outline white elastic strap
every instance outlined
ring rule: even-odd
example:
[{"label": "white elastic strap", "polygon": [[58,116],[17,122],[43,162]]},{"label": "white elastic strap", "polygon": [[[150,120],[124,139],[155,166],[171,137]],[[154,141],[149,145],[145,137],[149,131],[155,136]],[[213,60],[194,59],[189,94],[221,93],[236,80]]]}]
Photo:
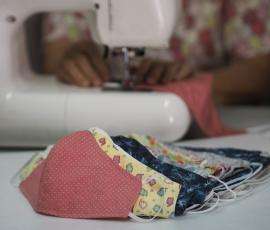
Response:
[{"label": "white elastic strap", "polygon": [[[262,176],[262,178],[250,180],[249,181],[245,181],[245,184],[254,185],[258,184],[262,184],[266,181],[263,180],[268,178],[267,177],[270,175],[266,175],[264,179]],[[254,172],[252,176],[249,178],[251,178],[255,176],[263,169],[263,165],[260,163],[252,163],[252,165],[255,165],[259,167],[254,171]]]},{"label": "white elastic strap", "polygon": [[236,184],[234,184],[230,186],[229,187],[233,189],[234,188],[238,187],[240,185],[244,184],[249,183],[249,180],[253,177],[255,176],[262,170],[263,166],[261,163],[254,162],[250,164],[253,165],[258,166],[258,167],[255,171],[251,170],[254,172],[250,175],[248,174],[249,176],[245,179]]},{"label": "white elastic strap", "polygon": [[[235,201],[238,201],[243,199],[251,195],[253,191],[254,188],[248,185],[242,184],[244,185],[240,185],[237,189],[237,191],[233,191],[237,194],[237,197]],[[245,187],[241,190],[240,190],[242,186],[243,187]],[[240,191],[238,191],[239,189]]]},{"label": "white elastic strap", "polygon": [[[251,195],[253,191],[254,188],[248,185],[244,184],[240,186],[237,189],[237,191],[235,191],[237,195],[237,200],[239,200],[247,197]],[[245,188],[241,190],[240,190],[242,186],[243,187]],[[241,191],[238,191],[239,190]]]},{"label": "white elastic strap", "polygon": [[215,193],[213,189],[207,196],[205,199],[203,204],[195,204],[191,206],[186,209],[186,213],[188,211],[192,211],[200,209],[207,205],[212,198],[213,200],[214,193]]},{"label": "white elastic strap", "polygon": [[[239,192],[231,190],[237,188],[244,184],[251,184],[249,185],[253,184],[248,181],[248,180],[256,175],[262,170],[263,166],[261,163],[251,163],[251,165],[254,165],[258,167],[253,173],[253,171],[251,167],[252,173],[245,175],[246,177],[245,179],[236,184],[235,184],[228,186],[230,184],[236,182],[236,180],[232,180],[226,183],[231,193],[231,191],[237,196],[232,199],[231,198],[225,199],[219,199],[222,201],[229,201],[236,200],[237,197],[244,197],[249,196],[252,192],[252,190],[243,190]],[[215,188],[217,190],[222,188],[223,187],[219,186]],[[226,192],[226,191],[222,193],[220,193],[220,195],[224,195]],[[243,177],[240,178],[243,179]],[[226,187],[225,184],[224,186]],[[229,191],[227,188],[226,189]]]},{"label": "white elastic strap", "polygon": [[153,222],[153,220],[157,217],[154,217],[150,219],[146,219],[136,216],[134,213],[130,212],[128,216],[133,220],[140,223],[149,223]]},{"label": "white elastic strap", "polygon": [[201,214],[209,212],[216,208],[218,206],[220,199],[218,194],[214,192],[213,195],[212,199],[213,198],[216,196],[217,199],[216,200],[214,204],[207,209],[201,211],[201,209],[207,205],[208,204],[212,204],[208,202],[207,202],[202,205],[202,206],[195,210],[191,211],[188,211],[185,213],[190,214]]},{"label": "white elastic strap", "polygon": [[263,168],[263,164],[261,163],[254,162],[250,164],[253,165],[258,166],[258,167],[254,172],[253,176],[252,177],[258,174]]},{"label": "white elastic strap", "polygon": [[267,180],[261,181],[250,181],[252,182],[248,181],[247,183],[244,184],[254,186],[258,185],[262,185],[268,183],[269,181],[269,177]]},{"label": "white elastic strap", "polygon": [[[231,180],[225,183],[231,188],[231,189],[237,187],[242,184],[247,180],[251,178],[252,176],[253,178],[254,173],[252,168],[250,167],[249,166],[250,171],[251,172],[245,175]],[[215,190],[219,190],[223,189],[223,185],[220,185],[216,187]]]},{"label": "white elastic strap", "polygon": [[[235,192],[230,188],[229,187],[227,184],[218,178],[214,176],[210,175],[209,176],[209,177],[215,180],[216,180],[223,185],[226,189],[228,191],[232,194],[233,197],[232,200],[235,200],[237,196]],[[226,200],[220,199],[220,201],[224,201]]]},{"label": "white elastic strap", "polygon": [[256,179],[251,180],[246,182],[245,184],[252,185],[257,185],[264,184],[269,181],[270,177],[270,174],[269,174],[267,175],[266,175],[263,177]]},{"label": "white elastic strap", "polygon": [[[195,204],[191,206],[186,209],[186,212],[189,211],[197,209],[197,208],[202,206],[202,204]],[[204,203],[206,203],[211,199],[212,199],[214,193],[213,189],[207,196],[204,201]]]}]

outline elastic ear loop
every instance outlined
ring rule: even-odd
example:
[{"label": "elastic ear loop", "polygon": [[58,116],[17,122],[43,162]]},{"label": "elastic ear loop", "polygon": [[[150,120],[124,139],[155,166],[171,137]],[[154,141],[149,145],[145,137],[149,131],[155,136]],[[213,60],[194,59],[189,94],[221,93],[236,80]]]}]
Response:
[{"label": "elastic ear loop", "polygon": [[[254,174],[254,172],[252,168],[250,167],[249,166],[250,171],[251,172],[245,175],[234,179],[227,182],[226,183],[230,188],[234,188],[237,187],[242,184],[247,180],[251,178]],[[214,189],[219,190],[223,189],[223,185],[220,185],[218,186]],[[239,183],[236,183],[237,182]]]},{"label": "elastic ear loop", "polygon": [[226,190],[232,194],[232,198],[228,200],[226,199],[220,199],[220,201],[232,201],[236,199],[237,197],[236,193],[230,188],[229,187],[225,182],[214,176],[210,175],[209,176],[209,177],[215,180],[216,180],[223,185],[226,189]]},{"label": "elastic ear loop", "polygon": [[235,183],[238,183],[236,182],[240,183],[249,178],[254,174],[253,169],[250,167],[246,168],[250,170],[251,171],[247,174],[242,176],[231,180],[227,182],[226,181],[227,185],[231,186],[232,184],[235,185]]},{"label": "elastic ear loop", "polygon": [[[241,193],[243,194],[241,198],[249,196],[252,192],[254,188],[255,184],[256,185],[264,184],[269,181],[270,177],[270,174],[268,174],[258,179],[248,180],[250,181],[244,181],[244,184],[243,182],[242,186],[246,186],[252,188],[249,190],[246,191],[248,192],[243,193],[244,190],[239,192],[241,195]],[[257,162],[253,162],[252,165],[256,165],[259,166],[254,172],[252,176],[252,177],[256,175],[263,169],[263,165],[262,164]]]},{"label": "elastic ear loop", "polygon": [[[228,199],[220,199],[219,194],[213,191],[206,197],[205,202],[203,205],[199,205],[197,204],[193,205],[187,209],[186,208],[187,213],[203,213],[208,212],[215,208],[218,205],[219,201],[228,201]],[[229,200],[232,201],[236,199],[236,193],[232,190],[231,190],[227,184],[218,178],[214,176],[210,175],[209,176],[209,177],[216,180],[223,185],[226,189],[228,191],[233,195],[233,196],[234,197]],[[214,205],[208,209],[201,211],[197,211],[200,210],[208,204],[211,199],[213,199],[213,196],[216,195],[218,199]],[[197,207],[200,206],[198,209],[193,209]],[[194,211],[191,211],[192,210]]]},{"label": "elastic ear loop", "polygon": [[[234,185],[228,186],[232,189],[233,189],[243,184],[249,183],[248,180],[256,175],[262,170],[263,166],[261,163],[254,162],[250,164],[253,165],[258,166],[258,167],[254,172],[253,169],[251,174],[248,174],[247,178],[246,178],[238,183],[236,184],[232,184]],[[231,180],[230,184],[233,183]]]},{"label": "elastic ear loop", "polygon": [[[165,200],[165,196],[164,194],[164,199],[162,205],[159,210],[160,211],[156,212],[156,216],[155,214],[151,219],[145,219],[138,216],[131,212],[130,212],[128,216],[135,221],[141,223],[150,223],[154,221],[154,219],[156,219],[157,218],[159,213],[160,213],[164,206],[166,201]],[[152,179],[156,179],[157,178],[155,174],[154,176],[152,176],[143,181],[142,184],[146,184],[150,182]]]},{"label": "elastic ear loop", "polygon": [[[261,170],[263,166],[261,163],[251,163],[251,165],[255,165],[260,166],[255,170],[252,174],[248,174],[248,176],[243,180],[237,184],[233,184],[232,186],[228,186],[228,182],[227,184],[225,183],[224,186],[226,187],[225,185],[226,184],[230,190],[237,196],[232,199],[221,199],[221,201],[230,201],[238,199],[240,195],[242,199],[243,198],[249,196],[252,192],[252,190],[243,190],[239,192],[231,190],[238,187],[238,189],[241,185],[245,185],[245,184],[249,185],[250,182],[247,182],[247,180],[254,176],[261,171]],[[229,182],[230,184],[236,182],[232,180],[232,181]],[[217,187],[216,189],[221,189]],[[224,194],[226,191],[222,193]],[[252,169],[251,167],[250,169]]]},{"label": "elastic ear loop", "polygon": [[216,202],[209,208],[202,211],[200,210],[208,204],[212,204],[209,202],[211,199],[210,200],[206,202],[197,209],[193,209],[192,211],[190,210],[185,213],[190,214],[201,214],[209,212],[215,209],[218,205],[220,201],[219,195],[217,193],[213,192],[212,200],[216,195]]},{"label": "elastic ear loop", "polygon": [[244,184],[243,184],[238,187],[237,188],[237,189],[241,189],[242,186],[246,187],[249,189],[244,189],[240,191],[235,191],[235,192],[237,195],[237,200],[239,200],[247,197],[251,195],[253,191],[254,188],[248,185]]},{"label": "elastic ear loop", "polygon": [[[266,182],[269,177],[270,179],[270,175],[268,174],[263,177],[258,179],[255,179],[248,181],[247,180],[245,184],[251,185],[262,184]],[[255,171],[252,177],[254,177],[256,175],[262,170],[263,166],[261,163],[254,162],[250,164],[259,166]]]},{"label": "elastic ear loop", "polygon": [[[248,180],[250,181],[244,181],[246,182],[242,185],[245,186],[249,186],[254,189],[254,186],[257,185],[264,184],[269,181],[270,177],[270,174],[268,174],[258,179]],[[260,172],[262,170],[263,166],[262,164],[257,162],[254,162],[251,164],[259,166],[255,171],[253,175],[254,176]],[[252,193],[252,189],[251,191],[249,191],[245,194],[243,195],[247,196],[251,194]]]},{"label": "elastic ear loop", "polygon": [[213,197],[214,191],[212,190],[207,196],[204,201],[204,204],[195,204],[189,207],[185,210],[186,212],[189,211],[193,210],[197,210],[197,207],[201,207],[205,205],[205,203],[206,203]]},{"label": "elastic ear loop", "polygon": [[267,182],[268,182],[268,181],[270,178],[270,174],[266,175],[258,179],[251,180],[245,183],[245,184],[250,185],[258,185],[263,184]]}]

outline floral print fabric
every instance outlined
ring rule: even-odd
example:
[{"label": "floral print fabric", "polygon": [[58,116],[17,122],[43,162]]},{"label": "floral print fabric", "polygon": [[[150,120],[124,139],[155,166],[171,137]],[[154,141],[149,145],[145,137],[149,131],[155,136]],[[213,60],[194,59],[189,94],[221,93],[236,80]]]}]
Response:
[{"label": "floral print fabric", "polygon": [[270,0],[225,0],[224,3],[223,20],[224,28],[223,32],[224,38],[224,44],[227,50],[233,57],[238,58],[247,58],[252,57],[256,55],[266,53],[270,51]]},{"label": "floral print fabric", "polygon": [[[269,52],[270,48],[270,2],[267,0],[206,0],[202,1],[194,0],[179,0],[181,5],[179,15],[179,19],[174,34],[171,39],[170,43],[171,51],[169,55],[173,58],[183,63],[187,63],[195,68],[216,65],[222,63],[224,55],[228,53],[231,57],[240,58],[248,58],[261,53]],[[89,27],[92,17],[90,11],[84,11],[80,12],[56,12],[47,14],[44,20],[44,33],[46,41],[52,41],[56,39],[66,39],[72,41],[77,41],[91,38],[91,32]],[[157,54],[159,57],[165,56]]]},{"label": "floral print fabric", "polygon": [[205,200],[206,197],[214,187],[214,183],[211,181],[199,175],[176,166],[162,162],[158,159],[153,156],[146,148],[134,139],[121,136],[113,137],[112,136],[112,140],[129,154],[136,159],[154,170],[161,173],[169,178],[174,181],[182,185],[177,201],[175,211],[176,216],[182,215],[187,208],[193,205],[198,204],[202,204]]},{"label": "floral print fabric", "polygon": [[134,206],[133,211],[134,214],[140,216],[156,216],[160,217],[167,218],[173,215],[175,211],[176,202],[181,187],[180,183],[173,182],[173,181],[161,174],[133,158],[115,144],[108,135],[103,131],[97,128],[91,128],[90,131],[96,140],[102,150],[118,165],[124,169],[131,174],[138,177],[142,179],[142,189],[140,193],[137,201]]}]

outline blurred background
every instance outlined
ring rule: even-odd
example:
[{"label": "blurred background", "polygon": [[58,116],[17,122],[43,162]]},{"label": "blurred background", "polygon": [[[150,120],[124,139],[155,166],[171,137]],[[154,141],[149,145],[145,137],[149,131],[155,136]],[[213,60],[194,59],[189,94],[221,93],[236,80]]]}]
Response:
[{"label": "blurred background", "polygon": [[[175,62],[185,75],[185,69],[194,72],[209,71],[215,76],[213,89],[215,101],[219,104],[226,105],[268,105],[270,101],[270,92],[268,88],[270,81],[270,2],[266,0],[206,0],[202,1],[192,0],[179,0],[181,5],[178,22],[171,40],[169,49],[157,50],[146,50],[145,58],[150,58],[161,63],[170,61]],[[91,41],[91,32],[89,28],[92,18],[90,11],[82,12],[57,12],[34,15],[26,21],[26,27],[29,55],[33,69],[38,73],[49,74],[58,72],[70,51],[77,53],[84,52],[73,47],[79,44]],[[145,75],[158,68],[152,64]],[[157,76],[156,83],[162,83],[162,76]],[[77,84],[70,79],[69,83]]]}]

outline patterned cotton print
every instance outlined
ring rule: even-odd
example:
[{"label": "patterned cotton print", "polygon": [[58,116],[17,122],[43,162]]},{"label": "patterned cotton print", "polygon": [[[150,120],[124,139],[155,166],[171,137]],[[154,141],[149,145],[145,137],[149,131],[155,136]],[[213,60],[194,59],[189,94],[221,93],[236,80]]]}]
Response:
[{"label": "patterned cotton print", "polygon": [[133,175],[139,177],[142,181],[142,189],[139,197],[133,208],[133,213],[140,216],[155,216],[167,218],[173,215],[175,211],[175,207],[177,199],[181,186],[163,175],[157,172],[136,160],[116,145],[113,142],[109,136],[103,131],[97,128],[93,128],[89,130],[92,133],[99,145],[103,150],[116,164],[120,166],[128,172]]},{"label": "patterned cotton print", "polygon": [[155,158],[146,148],[134,139],[128,138],[121,136],[113,137],[112,136],[112,140],[129,154],[138,160],[142,163],[159,172],[166,176],[172,180],[182,185],[177,201],[175,212],[176,216],[182,215],[188,207],[197,204],[202,204],[205,200],[206,197],[214,187],[215,183],[194,173],[178,167],[166,163],[162,163],[159,159]]}]

